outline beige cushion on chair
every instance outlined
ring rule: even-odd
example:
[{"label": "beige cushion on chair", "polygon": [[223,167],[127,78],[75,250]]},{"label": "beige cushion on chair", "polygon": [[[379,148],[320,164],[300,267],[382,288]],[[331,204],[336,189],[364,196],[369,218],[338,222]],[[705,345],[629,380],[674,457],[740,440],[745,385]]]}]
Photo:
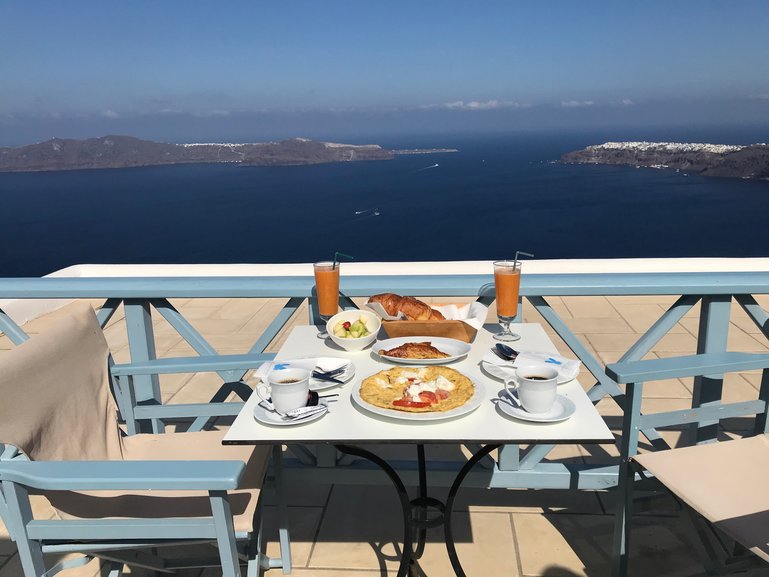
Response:
[{"label": "beige cushion on chair", "polygon": [[72,315],[59,320],[43,333],[35,335],[15,348],[0,355],[0,442],[13,444],[33,460],[118,460],[122,458],[120,434],[116,425],[117,409],[109,388],[108,360],[109,350],[92,308],[84,304]]},{"label": "beige cushion on chair", "polygon": [[[270,453],[269,447],[233,446],[222,446],[221,441],[225,431],[205,431],[189,433],[171,433],[159,435],[143,434],[126,437],[124,441],[125,460],[239,460],[246,463],[246,469],[238,490],[229,492],[235,530],[249,532],[253,531],[253,518]],[[212,515],[207,493],[199,491],[103,491],[99,492],[85,492],[49,493],[48,498],[63,518],[141,517],[146,518],[177,517],[202,517]]]},{"label": "beige cushion on chair", "polygon": [[650,472],[674,493],[709,521],[764,560],[769,561],[769,435],[760,435],[755,437],[637,455],[633,458]]},{"label": "beige cushion on chair", "polygon": [[[117,409],[110,390],[108,367],[109,349],[93,309],[85,304],[73,314],[58,321],[43,334],[35,335],[14,349],[0,355],[0,443],[13,444],[32,460],[238,460],[247,464],[240,490],[231,492],[231,504],[236,530],[250,532],[262,482],[269,459],[269,449],[265,447],[221,446],[224,431],[215,431],[122,437],[117,421]],[[57,492],[47,493],[51,502],[64,518],[136,517],[195,517],[212,515],[207,492],[198,491],[110,492]]]}]

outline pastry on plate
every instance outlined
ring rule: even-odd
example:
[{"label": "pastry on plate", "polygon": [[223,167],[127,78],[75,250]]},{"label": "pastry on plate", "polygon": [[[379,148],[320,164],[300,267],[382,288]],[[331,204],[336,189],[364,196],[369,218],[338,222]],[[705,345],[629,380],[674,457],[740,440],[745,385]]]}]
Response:
[{"label": "pastry on plate", "polygon": [[441,351],[432,345],[431,342],[407,342],[397,347],[387,350],[379,350],[377,354],[394,358],[419,359],[433,359],[448,358],[450,355]]}]

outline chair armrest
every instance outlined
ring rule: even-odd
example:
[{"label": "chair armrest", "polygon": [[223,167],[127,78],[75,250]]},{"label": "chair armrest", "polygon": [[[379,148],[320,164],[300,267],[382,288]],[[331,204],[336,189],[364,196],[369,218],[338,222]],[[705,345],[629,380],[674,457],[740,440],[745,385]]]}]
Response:
[{"label": "chair armrest", "polygon": [[245,468],[244,463],[236,460],[226,461],[19,461],[0,461],[0,480],[13,482],[41,490],[229,490],[237,488]]},{"label": "chair armrest", "polygon": [[210,372],[228,370],[246,370],[258,367],[263,363],[274,359],[275,354],[269,353],[260,353],[256,354],[216,355],[189,357],[180,357],[156,359],[125,364],[116,364],[111,367],[111,374],[115,376],[161,374],[201,372]]},{"label": "chair armrest", "polygon": [[722,353],[709,353],[660,359],[654,359],[613,363],[606,366],[606,374],[617,383],[633,383],[682,377],[724,373],[749,370],[764,369],[769,367],[769,354],[757,354],[734,352],[724,352]]}]

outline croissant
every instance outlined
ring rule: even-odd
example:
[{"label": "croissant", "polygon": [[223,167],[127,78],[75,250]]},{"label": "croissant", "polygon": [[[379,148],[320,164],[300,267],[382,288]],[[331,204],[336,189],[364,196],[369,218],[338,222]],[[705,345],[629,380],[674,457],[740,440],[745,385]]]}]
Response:
[{"label": "croissant", "polygon": [[388,315],[393,316],[397,316],[399,310],[398,306],[402,298],[401,296],[393,293],[384,293],[370,296],[369,303],[375,302],[380,304]]},{"label": "croissant", "polygon": [[370,296],[369,302],[376,302],[380,304],[388,315],[395,316],[402,311],[408,320],[445,320],[445,318],[440,312],[433,309],[423,302],[413,297],[408,296],[404,297],[393,293],[384,293]]}]

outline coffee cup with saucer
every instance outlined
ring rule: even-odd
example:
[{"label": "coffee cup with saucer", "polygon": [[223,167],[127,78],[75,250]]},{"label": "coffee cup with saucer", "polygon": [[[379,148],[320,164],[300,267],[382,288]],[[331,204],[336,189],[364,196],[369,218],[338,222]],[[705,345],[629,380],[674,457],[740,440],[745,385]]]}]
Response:
[{"label": "coffee cup with saucer", "polygon": [[558,369],[549,364],[538,362],[520,366],[515,371],[505,382],[505,389],[504,394],[509,400],[501,399],[497,406],[504,413],[518,419],[539,422],[555,422],[567,419],[575,412],[576,408],[573,402],[565,396],[557,394]]},{"label": "coffee cup with saucer", "polygon": [[260,399],[270,405],[278,414],[285,414],[294,409],[306,406],[308,401],[310,373],[307,369],[287,367],[270,371],[267,376],[267,385],[261,383],[256,386],[256,392]]},{"label": "coffee cup with saucer", "polygon": [[509,380],[505,380],[505,387],[509,396],[526,411],[533,414],[545,413],[551,410],[556,399],[557,393],[557,387],[558,369],[544,363],[531,363],[517,368]]}]

